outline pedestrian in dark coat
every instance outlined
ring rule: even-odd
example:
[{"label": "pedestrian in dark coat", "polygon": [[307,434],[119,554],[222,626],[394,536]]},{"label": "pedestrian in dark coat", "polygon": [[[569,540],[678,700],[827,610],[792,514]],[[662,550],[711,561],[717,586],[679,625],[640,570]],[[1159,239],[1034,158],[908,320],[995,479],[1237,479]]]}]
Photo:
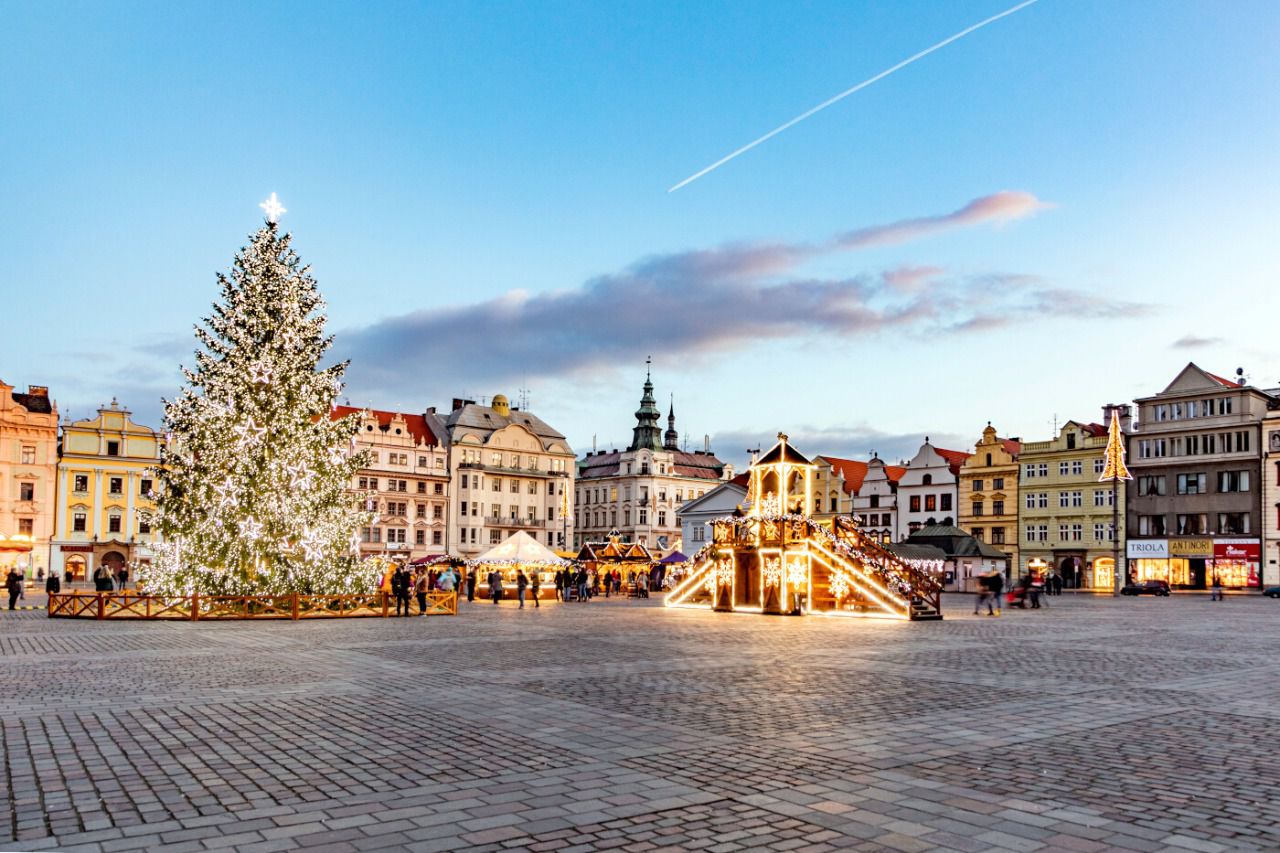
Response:
[{"label": "pedestrian in dark coat", "polygon": [[410,595],[413,585],[411,576],[406,567],[400,566],[393,574],[391,580],[391,590],[396,600],[396,616],[410,616]]},{"label": "pedestrian in dark coat", "polygon": [[9,594],[9,610],[15,610],[17,601],[22,591],[22,576],[15,567],[11,567],[6,576],[6,587]]},{"label": "pedestrian in dark coat", "polygon": [[475,570],[469,570],[466,581],[466,592],[468,602],[474,602],[475,598],[475,592],[478,578]]}]

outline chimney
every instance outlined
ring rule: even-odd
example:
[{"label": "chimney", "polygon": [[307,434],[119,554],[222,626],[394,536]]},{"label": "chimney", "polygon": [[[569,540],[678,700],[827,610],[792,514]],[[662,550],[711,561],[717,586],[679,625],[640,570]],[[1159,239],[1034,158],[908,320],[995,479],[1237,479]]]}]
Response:
[{"label": "chimney", "polygon": [[48,397],[48,386],[30,385],[28,387],[28,394],[33,396]]},{"label": "chimney", "polygon": [[1131,406],[1128,404],[1105,404],[1102,409],[1103,417],[1103,425],[1109,427],[1113,412],[1117,415],[1122,432],[1126,434],[1131,433],[1132,421]]},{"label": "chimney", "polygon": [[457,411],[462,408],[466,401],[460,398],[452,398],[451,411]]},{"label": "chimney", "polygon": [[709,434],[704,434],[704,454],[710,454]]}]

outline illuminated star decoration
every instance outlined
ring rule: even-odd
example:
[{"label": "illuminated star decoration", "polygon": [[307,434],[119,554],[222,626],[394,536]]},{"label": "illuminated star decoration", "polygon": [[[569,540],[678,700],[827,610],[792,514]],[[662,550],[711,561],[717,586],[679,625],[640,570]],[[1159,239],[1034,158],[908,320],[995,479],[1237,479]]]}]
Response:
[{"label": "illuminated star decoration", "polygon": [[312,472],[301,463],[294,464],[296,465],[289,466],[286,470],[290,477],[290,487],[296,490],[305,490],[310,488],[312,484],[314,476]]},{"label": "illuminated star decoration", "polygon": [[304,558],[308,561],[314,562],[319,560],[323,556],[321,544],[315,536],[314,532],[309,528],[305,528],[303,537],[300,544],[304,552]]},{"label": "illuminated star decoration", "polygon": [[250,443],[262,438],[266,431],[265,427],[259,427],[251,417],[247,422],[237,426],[233,429],[241,436],[241,443],[244,444]]},{"label": "illuminated star decoration", "polygon": [[223,483],[214,487],[214,491],[218,494],[219,498],[218,505],[220,509],[226,509],[235,503],[234,490],[234,483],[232,478],[228,477]]},{"label": "illuminated star decoration", "polygon": [[263,529],[263,525],[255,519],[249,518],[240,523],[240,532],[247,538],[251,540],[256,540],[261,536]]},{"label": "illuminated star decoration", "polygon": [[275,192],[272,192],[269,198],[259,205],[264,211],[268,222],[274,224],[278,221],[280,215],[287,212],[287,209],[283,207],[279,201]]},{"label": "illuminated star decoration", "polygon": [[358,532],[353,532],[350,538],[349,543],[351,548],[351,552],[356,555],[359,555],[360,551],[361,539]]},{"label": "illuminated star decoration", "polygon": [[249,366],[250,377],[253,382],[259,384],[268,384],[271,382],[272,370],[270,366],[264,362],[258,362]]}]

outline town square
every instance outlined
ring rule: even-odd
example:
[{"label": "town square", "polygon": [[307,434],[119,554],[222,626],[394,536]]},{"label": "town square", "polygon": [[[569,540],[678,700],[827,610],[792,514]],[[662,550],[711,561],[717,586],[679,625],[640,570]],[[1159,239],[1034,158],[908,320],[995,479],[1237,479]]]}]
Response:
[{"label": "town square", "polygon": [[1280,712],[1280,361],[1271,316],[1280,275],[1275,263],[1280,7],[1271,2],[1053,0],[652,2],[79,4],[14,0],[0,25],[0,284],[7,299],[0,335],[0,850],[522,850],[1215,851],[1280,849],[1280,766],[1269,725]]},{"label": "town square", "polygon": [[1280,804],[1270,792],[1280,779],[1268,733],[1279,709],[1276,602],[1258,597],[1115,598],[1063,594],[1042,610],[973,617],[970,600],[948,595],[947,618],[937,622],[770,618],[661,607],[655,600],[614,599],[526,608],[477,601],[450,618],[224,622],[67,621],[32,612],[0,614],[6,682],[4,726],[6,818],[0,848],[91,850],[165,849],[650,850],[1267,850],[1280,845]]}]

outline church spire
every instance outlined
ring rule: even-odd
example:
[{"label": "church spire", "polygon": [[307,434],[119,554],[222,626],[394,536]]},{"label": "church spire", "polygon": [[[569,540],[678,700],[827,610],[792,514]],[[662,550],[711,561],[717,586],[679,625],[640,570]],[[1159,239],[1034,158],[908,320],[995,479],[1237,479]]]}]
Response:
[{"label": "church spire", "polygon": [[668,428],[664,436],[664,449],[676,452],[679,448],[678,440],[679,436],[675,426],[674,402],[672,394],[668,417]]},{"label": "church spire", "polygon": [[662,450],[660,421],[661,415],[654,399],[650,368],[651,358],[646,358],[646,380],[643,387],[643,394],[640,407],[635,414],[638,423],[633,430],[633,441],[627,451],[633,451],[645,448],[655,450]]}]

